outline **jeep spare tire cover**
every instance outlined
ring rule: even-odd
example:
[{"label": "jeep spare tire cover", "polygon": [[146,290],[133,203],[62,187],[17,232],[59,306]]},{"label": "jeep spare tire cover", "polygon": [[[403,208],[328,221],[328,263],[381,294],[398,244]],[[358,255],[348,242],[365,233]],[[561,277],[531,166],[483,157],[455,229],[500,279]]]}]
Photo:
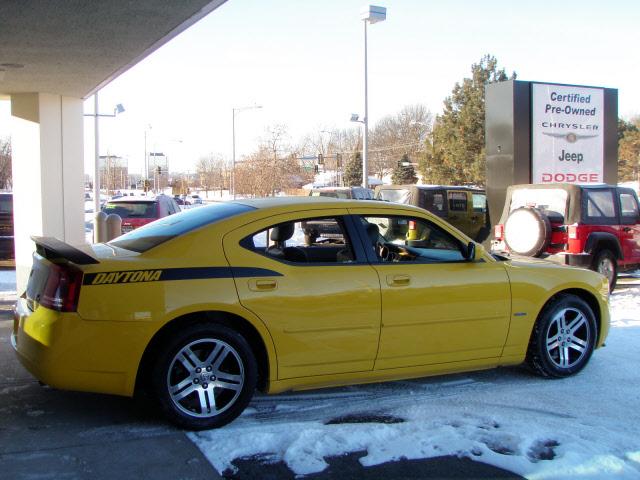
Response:
[{"label": "jeep spare tire cover", "polygon": [[528,256],[539,256],[545,250],[549,243],[551,234],[551,227],[550,222],[546,215],[539,210],[534,208],[523,207],[515,210],[510,213],[505,223],[504,229],[505,243],[509,250],[517,254]]}]

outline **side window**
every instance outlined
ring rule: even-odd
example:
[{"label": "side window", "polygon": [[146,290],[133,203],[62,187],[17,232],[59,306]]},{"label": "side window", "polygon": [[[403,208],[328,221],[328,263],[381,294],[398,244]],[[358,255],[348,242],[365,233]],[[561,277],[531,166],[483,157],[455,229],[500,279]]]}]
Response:
[{"label": "side window", "polygon": [[623,217],[623,221],[626,220],[634,224],[638,219],[638,213],[639,215],[638,207],[636,199],[633,194],[627,193],[620,193],[620,200],[621,216]]},{"label": "side window", "polygon": [[472,193],[473,211],[477,213],[486,213],[487,207],[486,198],[485,194],[476,193]]},{"label": "side window", "polygon": [[397,216],[379,217],[366,216],[361,219],[372,249],[380,262],[408,262],[431,263],[459,262],[465,260],[462,251],[462,244],[457,238],[434,224],[422,218]]},{"label": "side window", "polygon": [[610,220],[615,218],[615,211],[613,193],[611,190],[593,190],[585,189],[587,196],[587,217],[592,220],[603,220],[608,219]]},{"label": "side window", "polygon": [[445,215],[445,206],[444,193],[440,191],[427,190],[419,189],[419,202],[418,206],[427,210],[437,215],[441,216]]},{"label": "side window", "polygon": [[334,217],[330,218],[320,218],[302,219],[274,225],[255,233],[241,241],[241,245],[245,248],[274,259],[297,264],[321,264],[332,263],[336,264],[351,263],[355,261],[355,255],[345,227],[342,218]]},{"label": "side window", "polygon": [[467,196],[466,192],[448,192],[449,210],[452,211],[456,211],[467,212]]}]

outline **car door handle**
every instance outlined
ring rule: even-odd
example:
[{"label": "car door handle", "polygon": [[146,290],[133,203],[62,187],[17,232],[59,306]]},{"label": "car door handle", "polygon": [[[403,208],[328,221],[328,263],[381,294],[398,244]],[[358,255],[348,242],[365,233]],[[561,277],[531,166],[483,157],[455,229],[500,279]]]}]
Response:
[{"label": "car door handle", "polygon": [[388,285],[393,287],[402,286],[408,286],[410,283],[410,275],[394,274],[392,275],[387,275],[386,280]]},{"label": "car door handle", "polygon": [[249,280],[248,286],[251,291],[266,291],[275,290],[277,287],[277,280]]},{"label": "car door handle", "polygon": [[624,227],[623,230],[626,233],[628,233],[632,231],[632,228],[628,227]]}]

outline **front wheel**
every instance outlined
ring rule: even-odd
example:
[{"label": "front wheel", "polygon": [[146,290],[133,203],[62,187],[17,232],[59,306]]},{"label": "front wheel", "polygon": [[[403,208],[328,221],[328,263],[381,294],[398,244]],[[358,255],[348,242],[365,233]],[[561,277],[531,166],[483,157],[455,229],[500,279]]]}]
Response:
[{"label": "front wheel", "polygon": [[616,286],[617,278],[617,265],[616,258],[610,250],[601,250],[594,256],[594,260],[592,264],[591,269],[605,276],[609,283],[609,291],[612,292]]},{"label": "front wheel", "polygon": [[547,305],[541,313],[534,327],[528,349],[526,362],[533,371],[541,376],[559,378],[572,375],[582,370],[591,357],[597,339],[597,330],[595,316],[589,305],[579,297],[567,294],[558,297]]},{"label": "front wheel", "polygon": [[230,422],[240,415],[251,399],[257,383],[257,366],[255,358],[249,345],[242,335],[227,327],[215,324],[200,324],[187,327],[169,340],[156,360],[152,375],[152,384],[161,408],[171,421],[181,427],[196,430],[220,427]]}]

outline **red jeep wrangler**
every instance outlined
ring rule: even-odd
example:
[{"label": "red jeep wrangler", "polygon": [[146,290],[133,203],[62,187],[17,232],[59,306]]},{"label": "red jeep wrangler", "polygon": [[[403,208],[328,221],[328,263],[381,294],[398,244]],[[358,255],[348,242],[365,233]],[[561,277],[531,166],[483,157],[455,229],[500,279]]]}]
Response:
[{"label": "red jeep wrangler", "polygon": [[517,255],[544,258],[569,265],[592,269],[608,277],[611,291],[615,286],[618,271],[634,269],[640,267],[640,216],[637,195],[632,189],[606,185],[540,184],[533,185],[525,184],[508,187],[505,205],[500,222],[495,227],[493,249]]}]

